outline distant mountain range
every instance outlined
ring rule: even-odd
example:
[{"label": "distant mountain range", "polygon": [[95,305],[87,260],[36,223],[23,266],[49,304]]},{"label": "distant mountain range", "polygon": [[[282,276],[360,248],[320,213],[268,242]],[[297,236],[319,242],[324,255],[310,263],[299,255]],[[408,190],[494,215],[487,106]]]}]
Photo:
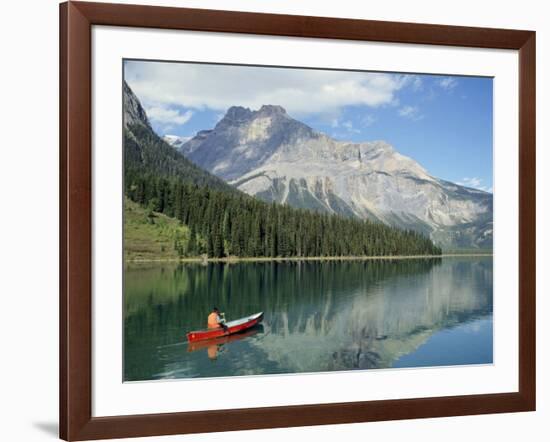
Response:
[{"label": "distant mountain range", "polygon": [[187,142],[175,137],[164,138],[192,162],[248,194],[269,202],[285,203],[295,207],[381,221],[390,225],[420,231],[428,235],[439,245],[446,248],[492,248],[493,226],[492,222],[493,204],[492,194],[479,190],[458,185],[432,176],[416,161],[400,154],[390,145],[382,141],[355,143],[335,140],[290,117],[281,106],[265,105],[256,111],[241,107],[231,107],[212,130],[203,130]]}]

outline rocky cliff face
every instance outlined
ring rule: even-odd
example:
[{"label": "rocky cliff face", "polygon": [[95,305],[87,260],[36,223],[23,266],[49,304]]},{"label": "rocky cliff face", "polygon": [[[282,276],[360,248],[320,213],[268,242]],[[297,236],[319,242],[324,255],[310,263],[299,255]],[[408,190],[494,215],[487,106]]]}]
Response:
[{"label": "rocky cliff face", "polygon": [[139,125],[151,128],[147,115],[141,104],[136,96],[125,81],[123,83],[123,103],[124,115],[123,113],[124,128],[127,129],[134,125]]},{"label": "rocky cliff face", "polygon": [[337,141],[290,117],[282,107],[267,105],[255,111],[240,107],[232,107],[214,129],[202,131],[179,148],[184,155],[201,167],[229,182],[244,192],[267,201],[275,201],[297,207],[376,220],[404,228],[411,228],[429,234],[438,245],[449,248],[492,248],[492,194],[451,183],[429,175],[425,169],[412,159],[399,154],[393,147],[382,141],[356,143]]}]

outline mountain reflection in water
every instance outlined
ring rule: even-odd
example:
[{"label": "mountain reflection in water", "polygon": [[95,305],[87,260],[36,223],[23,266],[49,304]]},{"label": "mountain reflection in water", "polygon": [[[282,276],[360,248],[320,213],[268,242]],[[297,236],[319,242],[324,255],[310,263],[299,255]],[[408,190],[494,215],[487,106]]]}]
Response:
[{"label": "mountain reflection in water", "polygon": [[[492,284],[492,257],[454,257],[452,258],[355,261],[322,261],[186,264],[147,264],[127,266],[125,276],[125,380],[293,373],[414,366],[492,363]],[[246,334],[200,347],[185,343],[185,333],[190,330],[204,328],[207,315],[213,306],[218,306],[230,321],[263,310],[265,314],[262,326]],[[438,353],[447,355],[444,359]]]}]

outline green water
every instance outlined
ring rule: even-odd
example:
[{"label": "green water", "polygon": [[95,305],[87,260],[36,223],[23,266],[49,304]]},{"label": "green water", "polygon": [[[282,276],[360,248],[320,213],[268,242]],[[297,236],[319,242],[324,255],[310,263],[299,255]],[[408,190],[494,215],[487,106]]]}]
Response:
[{"label": "green water", "polygon": [[[492,257],[454,257],[437,259],[350,261],[331,261],[186,264],[147,264],[127,266],[125,274],[125,360],[124,377],[126,381],[181,378],[292,373],[401,367],[413,367],[493,363],[492,321]],[[262,310],[265,314],[263,324],[244,335],[237,335],[231,341],[194,348],[186,343],[185,333],[191,330],[204,328],[207,316],[213,306],[218,306],[230,321]]]}]

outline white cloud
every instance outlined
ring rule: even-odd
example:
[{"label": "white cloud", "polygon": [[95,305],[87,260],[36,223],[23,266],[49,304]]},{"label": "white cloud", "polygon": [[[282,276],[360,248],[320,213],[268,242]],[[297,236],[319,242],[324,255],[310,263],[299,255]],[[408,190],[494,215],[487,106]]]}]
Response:
[{"label": "white cloud", "polygon": [[178,110],[161,106],[153,106],[149,107],[146,107],[146,112],[149,119],[158,123],[165,125],[183,125],[189,121],[193,115],[193,111],[189,110],[182,113]]},{"label": "white cloud", "polygon": [[423,85],[422,78],[419,76],[413,76],[413,78],[411,82],[412,83],[412,87],[414,91],[420,91],[423,89]]},{"label": "white cloud", "polygon": [[475,177],[464,177],[459,183],[459,184],[464,185],[470,187],[476,188],[480,186],[482,182],[482,179]]},{"label": "white cloud", "polygon": [[133,90],[143,102],[152,107],[169,108],[178,105],[194,109],[209,109],[224,112],[229,106],[238,105],[257,109],[264,104],[277,104],[285,107],[290,114],[298,116],[317,114],[337,114],[343,106],[354,105],[365,105],[373,108],[399,103],[396,95],[399,90],[414,83],[416,76],[411,75],[295,69],[261,68],[241,66],[228,66],[173,63],[128,61],[125,65],[125,78]]},{"label": "white cloud", "polygon": [[491,186],[487,186],[483,184],[483,180],[482,178],[474,177],[464,177],[463,179],[457,182],[457,184],[472,188],[478,189],[487,192],[492,193],[493,191],[493,187]]},{"label": "white cloud", "polygon": [[458,84],[457,80],[451,77],[447,77],[440,79],[437,83],[440,87],[446,90],[451,90],[455,88]]},{"label": "white cloud", "polygon": [[419,108],[415,106],[406,105],[401,107],[398,111],[399,116],[413,120],[418,121],[416,120],[420,120],[424,117],[423,116],[420,112]]},{"label": "white cloud", "polygon": [[365,127],[369,127],[373,125],[377,120],[373,115],[367,114],[361,120],[361,124]]},{"label": "white cloud", "polygon": [[352,122],[348,120],[349,121],[344,121],[342,124],[345,128],[349,130],[353,129],[353,124]]},{"label": "white cloud", "polygon": [[347,120],[343,122],[342,125],[348,132],[353,133],[358,133],[362,132],[360,130],[355,128],[353,122],[349,120]]},{"label": "white cloud", "polygon": [[[338,118],[333,118],[330,123],[332,128],[339,129],[337,128],[342,129],[348,133],[361,133],[361,130],[356,128],[351,120],[343,120],[343,121]],[[344,135],[340,132],[338,136]]]}]

